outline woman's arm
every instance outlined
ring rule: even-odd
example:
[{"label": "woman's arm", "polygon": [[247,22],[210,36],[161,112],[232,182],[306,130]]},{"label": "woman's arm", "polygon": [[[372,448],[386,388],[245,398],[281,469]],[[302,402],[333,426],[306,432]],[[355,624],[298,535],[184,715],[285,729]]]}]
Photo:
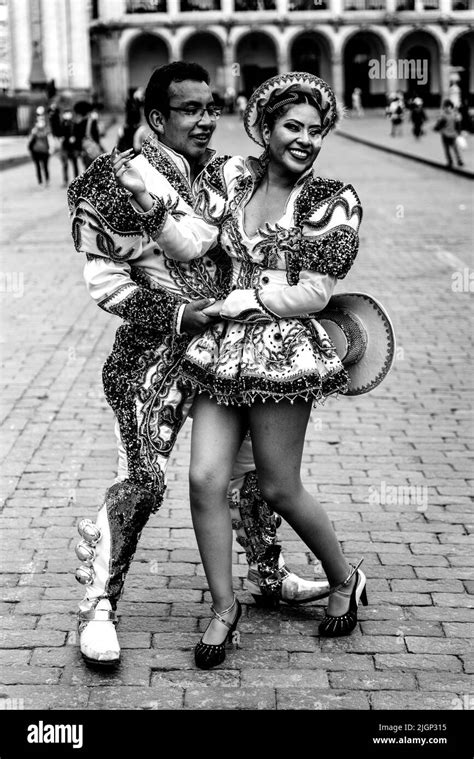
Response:
[{"label": "woman's arm", "polygon": [[345,277],[352,265],[358,250],[358,231],[362,214],[359,199],[352,187],[343,185],[336,194],[308,209],[300,217],[296,208],[296,217],[299,223],[294,242],[287,245],[286,259],[288,284],[271,283],[263,284],[256,288],[245,290],[234,290],[225,300],[221,309],[221,317],[233,320],[256,323],[267,322],[273,319],[317,313],[325,308],[334,290],[337,280]]},{"label": "woman's arm", "polygon": [[216,244],[218,235],[218,227],[206,221],[192,211],[179,199],[177,207],[172,210],[179,217],[179,221],[169,212],[164,202],[147,191],[144,179],[136,167],[131,165],[130,161],[133,156],[133,149],[120,153],[115,148],[112,154],[113,168],[118,184],[131,194],[130,201],[136,212],[143,228],[160,247],[168,257],[178,261],[185,262],[201,257]]}]

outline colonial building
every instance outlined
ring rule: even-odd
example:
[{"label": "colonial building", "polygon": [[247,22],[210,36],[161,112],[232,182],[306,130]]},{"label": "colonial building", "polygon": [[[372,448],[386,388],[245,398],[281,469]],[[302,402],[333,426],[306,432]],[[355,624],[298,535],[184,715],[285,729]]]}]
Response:
[{"label": "colonial building", "polygon": [[173,60],[196,60],[209,69],[216,91],[222,95],[228,88],[248,94],[268,76],[293,69],[304,70],[320,75],[331,83],[339,97],[350,105],[352,90],[361,87],[364,106],[383,105],[386,93],[399,89],[421,95],[427,105],[438,105],[441,97],[448,93],[451,77],[456,78],[464,96],[474,93],[474,0],[8,0],[12,92],[23,91],[41,80],[53,80],[58,90],[94,92],[110,109],[121,110],[129,89],[144,85],[155,67]]}]

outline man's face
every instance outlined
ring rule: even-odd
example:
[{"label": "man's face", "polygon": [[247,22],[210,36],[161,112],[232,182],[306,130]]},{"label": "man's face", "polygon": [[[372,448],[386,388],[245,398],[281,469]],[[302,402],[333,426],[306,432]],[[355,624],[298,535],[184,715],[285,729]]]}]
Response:
[{"label": "man's face", "polygon": [[199,82],[191,80],[185,80],[181,82],[172,82],[169,88],[169,102],[171,110],[169,116],[161,118],[161,127],[159,131],[161,142],[183,156],[192,163],[199,160],[203,155],[209,143],[216,126],[216,120],[212,120],[206,111],[203,115],[190,115],[180,110],[172,110],[176,108],[188,110],[208,107],[214,103],[210,87],[204,82]]}]

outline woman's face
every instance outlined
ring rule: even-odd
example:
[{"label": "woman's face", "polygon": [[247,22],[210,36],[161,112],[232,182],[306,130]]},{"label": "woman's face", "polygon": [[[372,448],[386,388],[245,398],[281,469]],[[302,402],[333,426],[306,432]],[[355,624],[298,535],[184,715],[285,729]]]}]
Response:
[{"label": "woman's face", "polygon": [[266,137],[271,161],[286,173],[300,174],[306,171],[314,162],[321,148],[322,143],[321,128],[321,118],[319,112],[312,106],[306,103],[293,105],[283,116],[278,118],[271,131],[267,127],[263,137]]}]

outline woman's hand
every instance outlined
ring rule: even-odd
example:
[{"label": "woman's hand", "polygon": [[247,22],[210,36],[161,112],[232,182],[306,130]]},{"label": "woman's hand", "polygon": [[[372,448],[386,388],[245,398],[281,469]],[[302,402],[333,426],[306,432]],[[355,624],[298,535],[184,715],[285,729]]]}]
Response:
[{"label": "woman's hand", "polygon": [[130,161],[134,156],[133,148],[121,153],[115,147],[111,154],[112,165],[118,184],[131,193],[136,197],[146,192],[146,187],[143,179],[139,171],[130,165]]},{"label": "woman's hand", "polygon": [[216,301],[211,305],[206,308],[202,309],[202,313],[211,318],[217,318],[220,316],[220,312],[222,308],[224,303],[224,298]]}]

